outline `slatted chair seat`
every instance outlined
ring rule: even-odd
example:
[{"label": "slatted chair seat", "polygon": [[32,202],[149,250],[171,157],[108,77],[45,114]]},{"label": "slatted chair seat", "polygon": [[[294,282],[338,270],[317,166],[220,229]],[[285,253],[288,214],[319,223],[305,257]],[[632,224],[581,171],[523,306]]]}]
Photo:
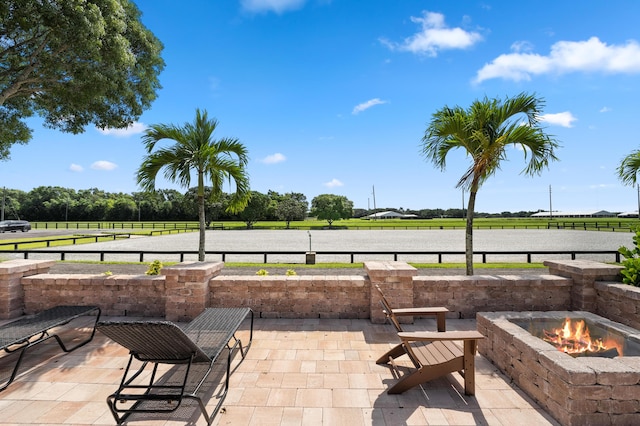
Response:
[{"label": "slatted chair seat", "polygon": [[[253,312],[248,308],[209,308],[183,328],[171,322],[165,321],[130,321],[102,322],[96,327],[105,335],[129,350],[130,357],[118,390],[107,398],[108,405],[117,423],[122,424],[132,413],[163,413],[176,411],[180,406],[183,399],[195,400],[208,424],[212,422],[226,396],[229,387],[230,367],[233,353],[239,350],[243,360],[252,342],[253,334]],[[227,354],[225,383],[216,406],[211,415],[207,412],[204,401],[198,392],[213,369],[213,365],[225,350]],[[245,347],[235,334],[242,323],[250,314],[251,320],[249,341]],[[169,373],[169,377],[158,378],[158,368],[160,364],[183,365],[187,367]],[[147,382],[139,379],[149,363],[153,366]],[[203,365],[206,371],[191,375],[197,365]],[[131,367],[134,359],[143,362],[137,369]]]},{"label": "slatted chair seat", "polygon": [[[380,364],[390,364],[395,367],[394,360],[402,355],[407,354],[417,370],[402,376],[388,391],[389,395],[402,393],[413,387],[427,382],[450,373],[459,372],[464,378],[465,395],[475,395],[475,356],[477,349],[477,341],[485,337],[477,331],[450,331],[448,332],[403,332],[398,334],[402,342],[380,357],[376,362]],[[463,342],[462,347],[456,342]]]}]

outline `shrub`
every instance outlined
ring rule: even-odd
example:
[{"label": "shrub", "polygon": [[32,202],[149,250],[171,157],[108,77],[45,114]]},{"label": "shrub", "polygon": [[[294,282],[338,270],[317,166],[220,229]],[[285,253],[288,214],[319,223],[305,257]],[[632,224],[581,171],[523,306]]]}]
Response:
[{"label": "shrub", "polygon": [[146,270],[146,275],[159,275],[163,265],[159,260],[155,260],[149,264],[149,267],[147,271]]},{"label": "shrub", "polygon": [[111,271],[105,271],[103,274],[103,275],[108,276],[109,276],[113,275]]},{"label": "shrub", "polygon": [[622,282],[628,284],[635,286],[640,286],[640,228],[636,228],[633,240],[635,246],[632,250],[622,245],[617,251],[625,258],[622,263],[624,268],[621,270]]},{"label": "shrub", "polygon": [[261,269],[257,271],[256,274],[257,275],[261,276],[265,276],[269,274],[267,270],[263,269]]},{"label": "shrub", "polygon": [[288,269],[285,274],[285,275],[289,276],[293,276],[297,275],[296,271],[292,269]]}]

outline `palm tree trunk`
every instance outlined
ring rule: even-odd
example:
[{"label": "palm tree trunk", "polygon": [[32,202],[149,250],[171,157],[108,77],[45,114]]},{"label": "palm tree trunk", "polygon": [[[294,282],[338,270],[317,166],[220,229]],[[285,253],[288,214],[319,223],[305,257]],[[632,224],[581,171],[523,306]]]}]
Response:
[{"label": "palm tree trunk", "polygon": [[204,183],[203,174],[199,172],[198,177],[198,205],[199,227],[199,239],[198,260],[201,262],[205,261],[205,231],[206,227],[205,222],[205,206]]},{"label": "palm tree trunk", "polygon": [[476,196],[478,191],[472,189],[469,194],[469,197],[467,211],[466,229],[465,236],[465,251],[466,271],[466,275],[470,276],[474,274],[473,261],[473,223],[475,204]]}]

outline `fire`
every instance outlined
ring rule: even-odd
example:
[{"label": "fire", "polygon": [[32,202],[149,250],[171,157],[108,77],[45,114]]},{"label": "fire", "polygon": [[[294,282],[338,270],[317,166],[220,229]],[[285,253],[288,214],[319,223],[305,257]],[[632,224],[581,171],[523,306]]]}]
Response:
[{"label": "fire", "polygon": [[552,344],[559,350],[569,354],[598,353],[611,350],[617,350],[618,356],[622,356],[622,348],[617,345],[615,341],[606,341],[601,338],[591,338],[589,329],[586,325],[584,320],[577,320],[574,322],[567,318],[564,322],[561,328],[553,329],[549,331],[544,329],[544,340]]}]

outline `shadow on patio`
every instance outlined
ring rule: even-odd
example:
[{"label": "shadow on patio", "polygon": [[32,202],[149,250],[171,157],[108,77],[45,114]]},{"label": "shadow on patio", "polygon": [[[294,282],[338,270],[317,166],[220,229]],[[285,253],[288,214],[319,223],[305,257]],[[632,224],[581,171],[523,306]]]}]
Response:
[{"label": "shadow on patio", "polygon": [[[227,398],[212,424],[223,425],[432,425],[512,425],[516,424],[557,425],[555,421],[518,389],[513,387],[495,367],[479,354],[476,359],[476,397],[464,396],[461,376],[449,375],[399,395],[388,395],[385,390],[395,381],[394,373],[389,367],[375,364],[375,360],[399,340],[390,325],[373,324],[368,320],[296,319],[256,319],[253,344],[244,361],[239,366],[237,354]],[[55,343],[44,343],[27,354],[26,365],[15,382],[0,394],[0,418],[3,424],[115,424],[106,403],[106,397],[116,389],[128,359],[126,350],[98,333],[90,344],[69,354],[60,354]],[[132,424],[155,425],[206,424],[196,404],[184,404],[179,410],[171,415],[136,414],[129,419]],[[208,397],[207,409],[215,407],[223,372],[221,368],[209,376],[210,386],[202,390]],[[449,330],[467,330],[476,328],[475,320],[447,320]],[[435,320],[419,319],[406,330],[435,330]],[[403,356],[399,362],[401,373],[411,365]],[[248,336],[248,323],[239,334],[244,342]],[[0,368],[5,367],[7,357],[0,359]]]}]

